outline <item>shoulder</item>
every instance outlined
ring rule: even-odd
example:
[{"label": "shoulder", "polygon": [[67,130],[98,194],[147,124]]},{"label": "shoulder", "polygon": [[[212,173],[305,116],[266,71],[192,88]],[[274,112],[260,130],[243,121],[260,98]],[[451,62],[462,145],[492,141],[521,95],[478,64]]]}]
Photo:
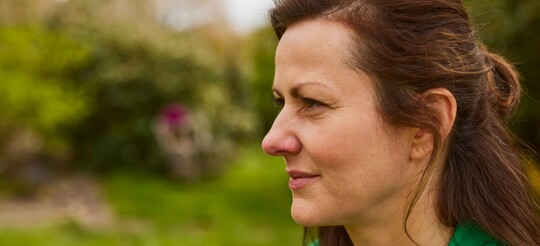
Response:
[{"label": "shoulder", "polygon": [[455,230],[454,234],[448,245],[449,246],[502,246],[504,245],[485,232],[477,226],[472,224],[467,223],[463,224],[457,226]]},{"label": "shoulder", "polygon": [[319,246],[320,245],[319,240],[314,240],[316,241],[312,241],[312,242],[307,245],[309,246]]}]

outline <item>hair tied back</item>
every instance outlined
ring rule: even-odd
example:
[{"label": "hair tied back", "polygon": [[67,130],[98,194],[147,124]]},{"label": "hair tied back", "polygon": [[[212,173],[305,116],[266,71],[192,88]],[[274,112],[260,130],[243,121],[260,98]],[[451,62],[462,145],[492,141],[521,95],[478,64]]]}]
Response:
[{"label": "hair tied back", "polygon": [[491,67],[487,75],[487,80],[490,97],[492,98],[492,107],[502,119],[506,119],[512,115],[518,104],[522,89],[519,80],[519,75],[511,64],[502,57],[486,50],[483,52],[485,53],[487,66]]}]

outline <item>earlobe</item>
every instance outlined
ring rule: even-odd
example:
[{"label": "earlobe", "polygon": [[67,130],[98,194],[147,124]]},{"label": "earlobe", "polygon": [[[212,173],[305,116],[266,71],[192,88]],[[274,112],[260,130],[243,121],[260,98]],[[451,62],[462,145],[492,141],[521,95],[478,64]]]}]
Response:
[{"label": "earlobe", "polygon": [[416,160],[421,160],[427,158],[425,157],[429,157],[433,150],[434,143],[433,134],[423,129],[417,129],[412,141],[411,155],[411,159]]}]

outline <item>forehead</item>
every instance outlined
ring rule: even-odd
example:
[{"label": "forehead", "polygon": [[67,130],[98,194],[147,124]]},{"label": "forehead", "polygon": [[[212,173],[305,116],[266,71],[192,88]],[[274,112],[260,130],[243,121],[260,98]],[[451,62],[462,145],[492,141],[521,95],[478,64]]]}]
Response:
[{"label": "forehead", "polygon": [[313,81],[321,83],[332,90],[339,93],[339,96],[352,96],[357,97],[359,93],[372,93],[371,82],[367,74],[351,66],[353,46],[352,31],[343,25],[338,23],[322,20],[310,20],[295,24],[288,28],[282,37],[277,47],[275,60],[276,66],[274,81],[274,88],[281,91],[288,87],[294,86],[298,84]]},{"label": "forehead", "polygon": [[303,58],[304,62],[311,62],[332,61],[344,63],[342,65],[347,63],[353,42],[351,37],[352,34],[348,28],[341,24],[324,20],[307,20],[295,24],[289,27],[282,37],[278,45],[276,52],[276,65],[289,62],[303,62],[296,58]]}]

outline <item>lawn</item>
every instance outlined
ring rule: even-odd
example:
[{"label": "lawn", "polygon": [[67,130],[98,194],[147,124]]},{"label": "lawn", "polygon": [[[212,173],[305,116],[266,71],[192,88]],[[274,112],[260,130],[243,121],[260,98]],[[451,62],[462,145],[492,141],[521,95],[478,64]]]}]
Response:
[{"label": "lawn", "polygon": [[248,149],[242,151],[236,160],[231,163],[224,176],[213,180],[191,184],[175,183],[159,177],[126,172],[118,173],[101,179],[102,190],[116,215],[113,225],[103,228],[86,228],[71,221],[56,223],[31,229],[0,229],[0,244],[14,246],[44,245],[48,246],[81,245],[138,245],[142,246],[183,245],[300,245],[303,230],[290,219],[290,193],[287,186],[287,177],[284,171],[284,165],[280,159],[266,157],[259,149]]}]

